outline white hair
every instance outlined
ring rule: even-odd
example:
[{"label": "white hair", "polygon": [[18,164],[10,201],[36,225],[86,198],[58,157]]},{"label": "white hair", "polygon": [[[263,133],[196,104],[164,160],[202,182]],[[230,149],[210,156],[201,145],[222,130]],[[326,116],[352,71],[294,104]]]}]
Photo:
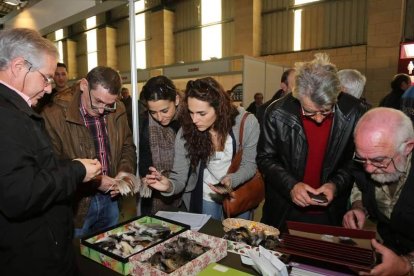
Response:
[{"label": "white hair", "polygon": [[343,88],[343,92],[347,93],[357,98],[360,98],[363,92],[366,81],[366,77],[359,72],[359,71],[352,69],[343,69],[338,72],[338,77],[340,81]]},{"label": "white hair", "polygon": [[44,60],[44,54],[58,58],[58,51],[54,44],[50,41],[44,38],[36,31],[25,28],[16,28],[14,29],[4,30],[0,32],[0,70],[5,70],[9,65],[12,60],[20,56],[30,63],[32,69],[37,69],[43,66]]}]

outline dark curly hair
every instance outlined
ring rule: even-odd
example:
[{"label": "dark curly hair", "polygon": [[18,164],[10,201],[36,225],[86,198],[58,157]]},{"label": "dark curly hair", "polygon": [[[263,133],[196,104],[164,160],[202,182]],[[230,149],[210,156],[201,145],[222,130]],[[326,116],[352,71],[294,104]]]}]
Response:
[{"label": "dark curly hair", "polygon": [[214,108],[217,118],[211,127],[213,129],[218,133],[218,141],[223,149],[227,138],[227,137],[235,123],[235,118],[239,113],[237,109],[232,103],[229,95],[217,81],[210,77],[206,77],[192,81],[190,80],[187,84],[183,104],[183,110],[181,114],[181,119],[183,131],[183,136],[185,140],[185,146],[188,152],[188,157],[193,168],[197,166],[200,161],[207,162],[209,158],[215,151],[211,135],[209,131],[199,131],[193,122],[188,109],[188,98],[194,98],[208,103]]}]

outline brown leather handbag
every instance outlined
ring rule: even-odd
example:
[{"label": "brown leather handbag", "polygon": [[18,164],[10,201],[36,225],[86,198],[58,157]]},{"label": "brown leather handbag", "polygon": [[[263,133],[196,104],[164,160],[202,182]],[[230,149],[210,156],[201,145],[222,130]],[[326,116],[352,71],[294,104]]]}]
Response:
[{"label": "brown leather handbag", "polygon": [[[265,190],[264,185],[264,181],[260,172],[257,169],[255,175],[250,179],[244,183],[240,185],[231,192],[229,197],[226,197],[223,202],[223,208],[225,213],[227,217],[233,217],[252,209],[257,207],[261,203],[264,198]],[[243,150],[242,146],[243,140],[244,124],[247,117],[250,113],[246,112],[243,116],[240,126],[239,137],[239,149],[233,158],[230,166],[227,173],[234,173],[239,169],[243,154]]]}]

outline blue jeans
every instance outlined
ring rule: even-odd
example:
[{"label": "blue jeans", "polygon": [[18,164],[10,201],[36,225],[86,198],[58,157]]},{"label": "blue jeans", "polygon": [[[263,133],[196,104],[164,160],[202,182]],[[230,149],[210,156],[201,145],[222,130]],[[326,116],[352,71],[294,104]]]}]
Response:
[{"label": "blue jeans", "polygon": [[108,227],[114,226],[118,223],[119,215],[118,202],[111,199],[110,195],[100,194],[102,193],[98,193],[92,197],[89,209],[87,214],[82,228],[75,228],[74,234],[75,238],[79,238],[93,233]]},{"label": "blue jeans", "polygon": [[[217,220],[222,220],[223,218],[223,212],[222,208],[223,208],[222,204],[219,204],[215,202],[203,200],[203,205],[202,210],[203,214],[207,214],[212,216],[211,217]],[[237,216],[237,218],[242,218],[244,219],[251,220],[253,216],[252,215],[253,210],[251,210],[243,213]]]}]

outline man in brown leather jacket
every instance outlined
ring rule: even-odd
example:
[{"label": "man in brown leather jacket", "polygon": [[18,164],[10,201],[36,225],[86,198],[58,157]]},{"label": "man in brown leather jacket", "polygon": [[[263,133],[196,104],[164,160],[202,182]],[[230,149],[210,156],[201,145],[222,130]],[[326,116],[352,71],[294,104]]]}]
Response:
[{"label": "man in brown leather jacket", "polygon": [[46,108],[42,114],[56,154],[63,160],[67,159],[92,157],[102,161],[102,176],[96,179],[96,182],[92,189],[85,189],[79,186],[76,193],[74,206],[75,218],[75,236],[80,237],[110,226],[115,225],[118,221],[119,212],[116,198],[118,192],[115,179],[120,172],[135,173],[136,169],[136,150],[128,123],[125,108],[119,101],[119,96],[122,84],[119,74],[113,68],[98,66],[90,71],[73,89],[64,93],[60,93],[55,97],[53,105]]}]

